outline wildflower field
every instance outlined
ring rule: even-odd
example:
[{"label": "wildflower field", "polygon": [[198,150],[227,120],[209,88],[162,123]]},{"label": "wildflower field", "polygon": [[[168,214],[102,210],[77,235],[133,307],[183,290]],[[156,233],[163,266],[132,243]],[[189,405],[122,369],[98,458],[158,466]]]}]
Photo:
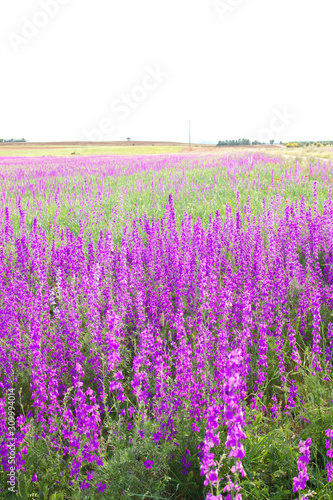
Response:
[{"label": "wildflower field", "polygon": [[323,161],[305,166],[292,160],[247,153],[227,156],[198,155],[95,157],[0,157],[0,499],[80,500],[84,499],[209,500],[333,498],[333,391],[332,376],[333,324],[333,242],[332,163]]}]

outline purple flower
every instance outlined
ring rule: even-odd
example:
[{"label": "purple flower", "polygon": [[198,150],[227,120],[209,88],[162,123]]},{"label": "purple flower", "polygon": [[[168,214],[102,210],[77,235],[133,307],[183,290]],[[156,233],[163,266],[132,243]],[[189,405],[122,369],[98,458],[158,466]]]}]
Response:
[{"label": "purple flower", "polygon": [[147,469],[151,469],[152,466],[154,462],[152,461],[154,460],[147,460],[149,461],[144,461],[144,464]]},{"label": "purple flower", "polygon": [[[328,458],[333,458],[333,429],[328,429],[325,431],[325,435],[330,438],[326,441],[325,448],[328,450],[326,454]],[[327,469],[327,478],[328,482],[329,482],[333,481],[333,465],[331,461],[329,461],[326,467]]]},{"label": "purple flower", "polygon": [[329,429],[329,428],[325,431],[325,435],[330,438],[333,439],[333,429]]},{"label": "purple flower", "polygon": [[183,455],[181,460],[184,467],[185,468],[189,468],[191,465],[191,463],[188,459],[187,461],[186,455]]},{"label": "purple flower", "polygon": [[87,480],[89,481],[93,479],[94,474],[95,473],[91,471],[87,471]]},{"label": "purple flower", "polygon": [[25,423],[26,419],[24,416],[25,415],[21,415],[17,417],[17,424],[18,426],[22,426]]},{"label": "purple flower", "polygon": [[212,483],[216,483],[218,480],[218,476],[216,472],[217,471],[212,471],[210,472],[208,477],[210,482]]},{"label": "purple flower", "polygon": [[99,492],[103,492],[106,488],[106,484],[101,482],[99,483],[96,484],[96,485],[98,489]]},{"label": "purple flower", "polygon": [[299,450],[302,455],[297,459],[298,470],[299,472],[298,476],[293,478],[293,490],[295,494],[299,490],[303,490],[306,486],[306,482],[309,478],[307,471],[307,466],[310,460],[310,455],[311,437],[305,441],[301,440],[298,446]]},{"label": "purple flower", "polygon": [[32,479],[31,480],[32,482],[36,482],[37,480],[37,474],[35,473],[32,474]]}]

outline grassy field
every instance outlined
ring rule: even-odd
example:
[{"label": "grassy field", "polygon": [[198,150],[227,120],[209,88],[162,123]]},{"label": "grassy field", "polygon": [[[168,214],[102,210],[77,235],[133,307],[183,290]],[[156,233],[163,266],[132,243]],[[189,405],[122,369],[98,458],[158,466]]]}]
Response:
[{"label": "grassy field", "polygon": [[186,143],[167,143],[140,141],[119,141],[111,143],[90,143],[86,142],[72,143],[0,143],[0,157],[7,157],[24,156],[28,157],[69,156],[73,155],[86,156],[111,155],[141,155],[191,153],[213,154],[222,155],[240,153],[252,153],[259,152],[263,154],[274,156],[283,155],[287,157],[296,158],[301,162],[309,162],[316,163],[318,159],[325,160],[333,160],[333,147],[328,146],[324,147],[319,147],[313,146],[298,148],[288,148],[282,145],[270,145],[227,147],[217,147],[210,145],[194,144],[190,149]]},{"label": "grassy field", "polygon": [[45,147],[35,146],[31,146],[27,144],[16,147],[4,146],[0,143],[0,156],[28,156],[42,156],[46,157],[51,156],[69,156],[73,154],[78,155],[90,156],[97,155],[131,155],[148,154],[146,155],[157,154],[178,153],[183,150],[183,146],[167,145],[141,145],[132,145],[136,143],[130,143],[129,145],[119,146],[95,145],[69,146],[57,147],[51,146]]},{"label": "grassy field", "polygon": [[[118,499],[175,500],[229,499],[292,500],[303,495],[324,500],[332,500],[333,400],[332,374],[333,330],[332,167],[324,162],[309,164],[280,156],[268,155],[251,150],[234,154],[194,154],[49,158],[0,158],[0,311],[2,322],[0,349],[0,446],[2,457],[0,468],[0,498],[7,500],[35,498],[46,500]],[[6,417],[11,406],[15,415],[16,494],[8,490],[9,438]],[[9,390],[16,401],[10,403]]]},{"label": "grassy field", "polygon": [[315,162],[319,159],[324,160],[333,160],[333,146],[319,146],[321,147],[313,146],[308,147],[290,148],[285,148],[283,154],[290,156],[307,159],[309,161]]}]

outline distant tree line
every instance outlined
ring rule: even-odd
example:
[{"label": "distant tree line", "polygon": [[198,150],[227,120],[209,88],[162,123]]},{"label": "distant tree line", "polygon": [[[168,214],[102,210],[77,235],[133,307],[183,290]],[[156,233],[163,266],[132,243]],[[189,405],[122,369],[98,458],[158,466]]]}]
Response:
[{"label": "distant tree line", "polygon": [[[244,139],[219,141],[216,146],[234,146],[255,145],[261,145],[266,144],[255,140],[251,142],[249,139]],[[302,147],[314,145],[315,146],[324,146],[333,145],[333,141],[311,141],[293,142],[283,143],[280,140],[280,144],[283,144],[288,147]],[[270,140],[270,144],[272,145],[274,144],[274,140]]]},{"label": "distant tree line", "polygon": [[[221,141],[218,142],[217,146],[235,146],[252,145],[256,145],[265,144],[255,140],[251,142],[249,139],[242,138],[244,139],[233,140],[229,140]],[[273,144],[275,140],[271,140],[269,144]]]},{"label": "distant tree line", "polygon": [[0,137],[0,142],[27,142],[26,139],[22,138],[23,139],[12,139],[14,138],[8,139],[1,139]]},{"label": "distant tree line", "polygon": [[[229,146],[246,145],[250,145],[251,143],[252,142],[248,139],[244,139],[244,138],[242,139],[235,140],[231,140],[219,141],[217,145],[218,146]],[[257,141],[255,142],[258,144],[259,144]]]}]

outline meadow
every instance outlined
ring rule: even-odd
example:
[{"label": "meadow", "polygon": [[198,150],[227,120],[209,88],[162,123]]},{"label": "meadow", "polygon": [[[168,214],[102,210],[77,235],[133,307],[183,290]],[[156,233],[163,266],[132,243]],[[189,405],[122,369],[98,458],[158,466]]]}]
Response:
[{"label": "meadow", "polygon": [[331,198],[333,175],[331,161],[303,162],[287,158],[247,152],[222,156],[188,154],[138,156],[0,157],[0,328],[0,498],[59,500],[81,499],[212,500],[333,498],[333,396],[332,373],[333,328],[333,206]]}]

